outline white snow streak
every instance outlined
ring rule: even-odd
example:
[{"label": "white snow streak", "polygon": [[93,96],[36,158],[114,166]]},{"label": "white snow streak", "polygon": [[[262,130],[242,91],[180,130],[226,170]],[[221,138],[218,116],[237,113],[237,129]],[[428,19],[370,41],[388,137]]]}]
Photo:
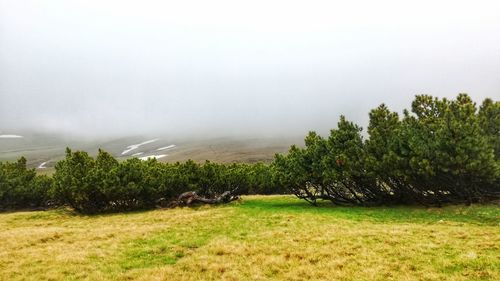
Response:
[{"label": "white snow streak", "polygon": [[154,140],[149,140],[138,144],[134,144],[127,147],[127,149],[122,152],[122,155],[124,155],[130,152],[131,151],[136,149],[143,145],[151,143],[156,141],[159,139],[152,139]]},{"label": "white snow streak", "polygon": [[165,147],[158,148],[157,151],[165,150],[174,148],[175,147],[177,146],[173,144]]},{"label": "white snow streak", "polygon": [[0,138],[23,138],[23,136],[17,135],[0,135]]}]

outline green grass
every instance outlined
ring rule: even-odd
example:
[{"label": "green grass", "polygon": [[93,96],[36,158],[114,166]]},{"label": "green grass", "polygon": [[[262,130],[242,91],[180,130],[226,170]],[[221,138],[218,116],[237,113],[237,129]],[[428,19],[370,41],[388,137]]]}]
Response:
[{"label": "green grass", "polygon": [[406,207],[336,207],[326,203],[314,207],[291,196],[251,196],[225,206],[207,206],[92,216],[85,216],[63,209],[41,212],[0,213],[0,280],[496,280],[500,279],[500,208],[496,205],[450,206],[442,208]]},{"label": "green grass", "polygon": [[498,225],[500,218],[500,208],[496,205],[473,205],[468,207],[462,206],[448,206],[444,208],[428,208],[421,206],[415,206],[409,207],[405,206],[375,207],[340,207],[332,205],[329,201],[320,201],[317,207],[313,207],[304,201],[289,197],[279,197],[272,200],[253,200],[239,206],[249,212],[298,213],[307,213],[331,216],[353,220],[368,220],[382,222],[401,222],[432,223],[439,221],[463,222],[481,224]]}]

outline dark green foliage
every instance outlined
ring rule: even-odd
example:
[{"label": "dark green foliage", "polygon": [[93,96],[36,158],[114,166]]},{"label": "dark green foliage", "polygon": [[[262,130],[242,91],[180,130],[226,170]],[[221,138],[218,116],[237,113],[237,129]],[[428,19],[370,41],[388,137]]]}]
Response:
[{"label": "dark green foliage", "polygon": [[385,195],[384,202],[390,201],[401,203],[413,203],[418,200],[418,193],[413,192],[412,187],[407,184],[408,159],[403,156],[408,150],[407,146],[402,140],[404,139],[401,122],[397,113],[390,111],[384,103],[378,107],[370,111],[369,115],[370,119],[368,129],[369,138],[365,143],[367,155],[366,162],[366,170],[369,176],[376,179],[381,192]]},{"label": "dark green foliage", "polygon": [[261,163],[257,163],[252,165],[245,165],[246,168],[245,171],[247,174],[247,190],[241,190],[245,194],[285,194],[289,193],[289,192],[286,186],[280,185],[276,178],[276,174],[274,170],[274,166]]},{"label": "dark green foliage", "polygon": [[34,169],[27,169],[26,164],[26,159],[23,157],[16,162],[10,163],[0,163],[0,209],[9,209],[26,208],[43,207],[47,204],[48,198],[48,193],[52,182],[51,179],[45,176],[37,176]]},{"label": "dark green foliage", "polygon": [[[465,94],[460,94],[456,100],[449,101],[445,99],[440,100],[425,96],[418,97],[413,105],[415,116],[406,116],[403,122],[408,124],[404,127],[415,137],[408,139],[408,145],[414,148],[408,154],[410,169],[409,173],[410,183],[428,198],[438,202],[449,202],[464,201],[468,203],[484,200],[492,184],[498,177],[498,163],[495,162],[493,149],[480,125],[475,103]],[[434,109],[422,113],[422,108],[430,108]],[[422,101],[425,97],[426,101]]]},{"label": "dark green foliage", "polygon": [[120,163],[109,154],[100,150],[95,160],[85,152],[80,151],[72,152],[68,149],[65,159],[56,164],[56,171],[54,175],[53,197],[61,204],[66,204],[81,212],[90,213],[94,213],[108,211],[113,211],[130,210],[154,206],[153,196],[155,192],[149,188],[151,184],[150,178],[146,176],[149,171],[154,172],[154,169],[147,169],[152,165],[149,163],[144,163],[137,159],[131,159],[124,162]]},{"label": "dark green foliage", "polygon": [[95,160],[89,156],[86,152],[81,151],[73,152],[67,148],[65,159],[58,162],[55,167],[56,171],[54,175],[54,185],[52,190],[52,195],[58,202],[68,204],[79,211],[88,211],[90,212],[100,210],[104,204],[104,197],[100,190],[99,183],[96,182]]},{"label": "dark green foliage", "polygon": [[495,157],[496,161],[500,161],[500,102],[498,101],[494,102],[493,100],[489,99],[485,99],[482,104],[480,108],[478,113],[479,121],[480,126],[484,133],[487,137],[489,142],[494,149],[495,153]]},{"label": "dark green foliage", "polygon": [[[301,149],[294,145],[290,149],[288,155],[277,154],[273,163],[273,169],[276,181],[282,186],[288,187],[292,193],[296,195],[297,197],[305,200],[315,205],[317,199],[321,199],[322,183],[322,174],[324,173],[312,170],[315,168],[321,169],[321,165],[313,165],[312,156],[307,149]],[[315,133],[309,133],[311,134],[315,135]]]},{"label": "dark green foliage", "polygon": [[314,204],[318,198],[327,199],[337,204],[410,204],[417,203],[439,205],[443,203],[480,202],[498,198],[500,178],[498,154],[499,134],[499,103],[487,99],[478,112],[475,104],[466,94],[459,94],[455,100],[439,99],[425,95],[417,96],[413,102],[411,113],[405,110],[404,117],[401,121],[398,115],[382,105],[370,112],[370,123],[368,129],[369,139],[363,142],[361,135],[361,128],[341,117],[337,129],[332,130],[329,137],[326,141],[312,132],[306,137],[304,150],[292,145],[288,154],[276,156],[274,163],[277,178],[299,197],[307,200]]},{"label": "dark green foliage", "polygon": [[325,181],[325,191],[331,201],[340,204],[368,204],[375,203],[381,200],[380,195],[382,194],[373,177],[368,174],[366,169],[367,153],[361,135],[361,128],[353,123],[348,121],[342,116],[341,116],[337,129],[331,130],[329,138],[327,142],[327,154],[323,157]]},{"label": "dark green foliage", "polygon": [[143,161],[136,158],[130,159],[120,163],[108,153],[100,150],[95,160],[85,152],[72,152],[68,149],[65,159],[57,163],[52,192],[53,197],[61,204],[67,204],[79,212],[90,213],[121,211],[152,208],[161,200],[171,201],[186,191],[194,191],[201,196],[212,197],[227,191],[235,191],[239,193],[274,193],[273,178],[268,165],[260,164],[253,165],[241,164],[222,164],[207,162],[201,165],[190,160],[184,163],[160,163],[154,159]]}]

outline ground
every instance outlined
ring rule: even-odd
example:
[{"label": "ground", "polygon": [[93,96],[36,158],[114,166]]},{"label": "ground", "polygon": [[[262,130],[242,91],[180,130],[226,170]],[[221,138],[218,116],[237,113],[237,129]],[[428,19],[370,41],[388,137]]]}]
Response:
[{"label": "ground", "polygon": [[[65,157],[65,148],[68,146],[74,150],[85,150],[91,155],[95,156],[100,147],[111,154],[121,161],[132,157],[133,153],[144,153],[136,157],[163,154],[167,155],[158,161],[162,162],[174,163],[178,161],[183,162],[191,159],[201,164],[207,160],[219,163],[244,162],[242,163],[268,162],[272,161],[276,153],[285,153],[293,143],[303,143],[302,137],[262,137],[258,138],[240,137],[235,137],[196,139],[175,139],[167,137],[157,136],[127,137],[114,139],[96,140],[66,140],[61,137],[40,134],[36,135],[27,134],[24,138],[14,139],[0,139],[0,161],[14,161],[23,156],[27,158],[28,167],[36,169],[37,173],[50,175],[54,173],[54,165]],[[136,144],[157,138],[157,141],[143,145],[122,156],[122,153],[130,144]],[[167,146],[175,144],[175,148],[160,151],[156,149]],[[45,168],[38,168],[45,161]]]},{"label": "ground", "polygon": [[91,216],[78,215],[67,209],[45,211],[1,213],[0,221],[0,280],[500,280],[500,206],[494,205],[453,206],[441,208],[407,207],[335,207],[328,204],[314,207],[290,196],[245,196],[241,201],[222,206],[207,206]]}]

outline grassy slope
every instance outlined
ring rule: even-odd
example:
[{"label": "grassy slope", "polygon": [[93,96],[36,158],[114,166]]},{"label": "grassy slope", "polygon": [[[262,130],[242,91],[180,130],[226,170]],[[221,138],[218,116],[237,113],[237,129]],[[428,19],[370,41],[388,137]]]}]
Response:
[{"label": "grassy slope", "polygon": [[435,209],[412,207],[384,208],[342,208],[326,205],[314,208],[289,196],[252,196],[227,206],[189,208],[94,216],[80,216],[65,210],[7,213],[0,215],[0,280],[73,280],[77,279],[100,280],[315,280],[500,280],[500,208],[496,206],[458,206]]},{"label": "grassy slope", "polygon": [[[24,155],[28,161],[28,167],[35,168],[43,162],[47,161],[45,169],[36,169],[37,173],[50,175],[54,173],[54,165],[65,156],[65,147],[69,146],[74,150],[84,150],[93,155],[97,154],[98,148],[102,148],[116,157],[121,161],[131,157],[131,153],[144,152],[142,156],[158,154],[169,154],[160,160],[162,162],[183,162],[189,159],[202,163],[206,160],[223,163],[240,162],[248,163],[263,162],[270,162],[276,153],[282,153],[288,151],[289,146],[294,143],[302,143],[302,138],[296,137],[282,138],[278,137],[260,138],[231,137],[196,140],[170,140],[166,138],[161,138],[156,142],[144,145],[125,156],[120,155],[130,144],[135,144],[157,137],[131,137],[101,141],[69,140],[40,135],[18,139],[0,139],[0,161],[14,161]],[[176,148],[157,152],[157,148],[168,146],[176,143]]]}]

